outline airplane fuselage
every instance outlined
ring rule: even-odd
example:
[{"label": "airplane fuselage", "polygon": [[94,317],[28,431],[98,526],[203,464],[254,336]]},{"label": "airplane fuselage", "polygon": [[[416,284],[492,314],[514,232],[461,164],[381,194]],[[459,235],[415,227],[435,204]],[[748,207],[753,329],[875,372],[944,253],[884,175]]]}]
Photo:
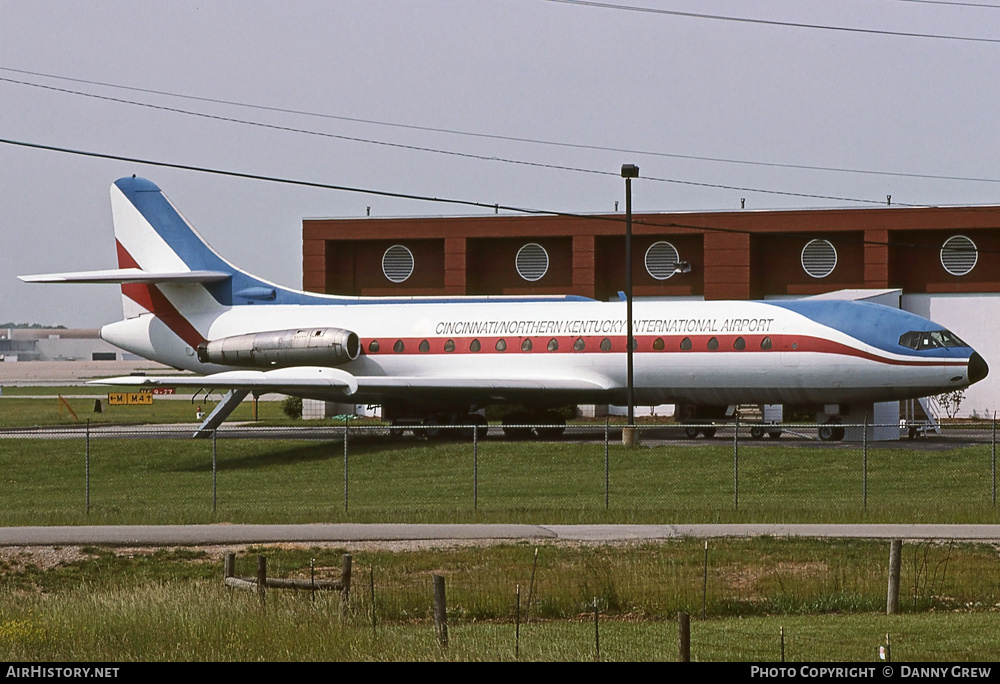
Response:
[{"label": "airplane fuselage", "polygon": [[[673,302],[635,301],[633,318],[635,402],[642,404],[685,402],[710,404],[743,403],[782,403],[809,404],[884,401],[924,396],[967,386],[971,382],[968,347],[920,351],[900,347],[898,338],[917,317],[884,307],[848,302],[816,302],[807,315],[776,302]],[[362,347],[357,358],[338,367],[354,376],[373,378],[499,379],[535,377],[542,385],[549,378],[555,388],[568,377],[591,379],[593,387],[572,392],[575,400],[624,402],[626,382],[626,308],[623,302],[568,301],[556,302],[467,302],[459,299],[449,302],[365,303],[309,305],[242,306],[190,318],[190,323],[208,339],[228,338],[258,331],[331,327],[356,332]],[[178,345],[175,333],[153,316],[145,315],[107,326],[101,334],[110,342],[139,355],[204,375],[233,369],[229,366],[202,363],[192,345]],[[520,400],[526,392],[508,388],[491,392],[481,387],[467,388],[435,388],[434,393],[473,400]],[[866,340],[816,318],[816,311],[836,319],[832,304],[856,317],[852,332],[867,331]],[[400,392],[377,385],[358,390],[356,401],[375,403]]]}]

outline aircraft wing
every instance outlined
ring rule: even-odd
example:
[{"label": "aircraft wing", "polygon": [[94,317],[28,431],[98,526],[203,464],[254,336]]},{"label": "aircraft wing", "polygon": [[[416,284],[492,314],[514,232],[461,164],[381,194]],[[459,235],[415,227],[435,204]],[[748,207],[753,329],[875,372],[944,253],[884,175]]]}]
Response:
[{"label": "aircraft wing", "polygon": [[265,390],[293,394],[335,389],[348,396],[358,393],[369,394],[396,393],[400,390],[487,392],[548,390],[553,391],[604,391],[613,387],[612,381],[604,376],[589,373],[572,376],[501,377],[417,376],[355,376],[341,369],[325,367],[299,366],[264,371],[250,370],[227,371],[205,376],[126,376],[90,381],[91,385],[125,386],[138,388],[167,387],[192,387],[199,388]]},{"label": "aircraft wing", "polygon": [[86,384],[135,387],[141,389],[156,387],[191,387],[198,388],[263,390],[290,393],[297,389],[304,391],[313,391],[329,389],[339,389],[346,395],[354,394],[358,387],[356,379],[349,373],[336,368],[306,366],[276,369],[267,371],[247,370],[227,371],[205,376],[126,376],[90,381]]}]

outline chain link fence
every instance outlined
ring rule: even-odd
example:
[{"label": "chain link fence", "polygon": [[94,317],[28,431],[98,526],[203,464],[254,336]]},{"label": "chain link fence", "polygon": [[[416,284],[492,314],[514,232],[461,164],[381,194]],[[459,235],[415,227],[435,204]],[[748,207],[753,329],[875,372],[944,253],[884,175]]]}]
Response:
[{"label": "chain link fence", "polygon": [[550,426],[515,426],[522,439],[509,439],[501,427],[442,426],[405,428],[351,423],[304,428],[225,427],[194,440],[192,427],[168,426],[15,430],[0,432],[0,474],[6,487],[0,511],[8,523],[51,524],[83,514],[111,522],[197,522],[220,519],[248,522],[293,522],[350,520],[445,522],[502,515],[514,521],[591,522],[628,519],[643,522],[729,520],[837,522],[881,515],[896,522],[989,522],[995,519],[997,490],[995,422],[970,422],[944,429],[942,434],[911,435],[897,425],[836,425],[830,435],[825,426],[788,424],[653,424],[636,426],[632,445],[624,446],[622,425],[600,424],[569,425],[555,437]]}]

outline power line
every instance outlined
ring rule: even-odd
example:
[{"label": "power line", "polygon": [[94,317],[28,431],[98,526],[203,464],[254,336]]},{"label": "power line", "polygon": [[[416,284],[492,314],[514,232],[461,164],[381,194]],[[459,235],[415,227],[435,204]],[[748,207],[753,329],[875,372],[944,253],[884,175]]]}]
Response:
[{"label": "power line", "polygon": [[[697,161],[776,168],[895,177],[966,182],[1000,183],[1000,178],[994,178],[916,173],[786,163],[675,153],[540,139],[409,124],[315,112],[199,96],[70,77],[0,66],[0,71],[4,71],[51,79],[215,104],[219,104],[256,110],[402,129],[565,148]],[[0,77],[0,81],[100,99],[100,95]],[[109,99],[123,103],[151,107],[155,105],[127,100]],[[185,110],[176,109],[177,113],[190,113]],[[310,131],[303,131],[317,135],[324,134]]]},{"label": "power line", "polygon": [[1000,44],[1000,39],[925,33],[894,31],[796,22],[760,19],[671,10],[666,9],[614,4],[589,0],[544,0],[549,2],[572,5],[641,13],[761,25],[818,30],[901,37],[920,38],[983,43]]},{"label": "power line", "polygon": [[975,3],[971,2],[960,2],[952,0],[893,0],[897,2],[901,2],[925,4],[949,6],[955,6],[986,9],[1000,9],[1000,5]]},{"label": "power line", "polygon": [[[414,194],[300,180],[154,160],[54,146],[0,138],[0,144],[86,157],[110,160],[252,180],[295,186],[348,192],[393,198],[481,208],[497,211],[501,209],[522,214],[555,216],[595,221],[625,222],[625,217],[597,214],[587,214],[510,206],[501,204]],[[635,224],[661,228],[677,228],[697,231],[757,236],[761,233],[743,229],[670,221],[663,222],[640,217],[632,219]],[[938,246],[915,243],[904,243],[851,238],[847,236],[839,236],[838,241],[845,243],[881,246],[927,249],[939,249]],[[981,207],[983,211],[1000,214],[1000,207]],[[1000,250],[978,249],[982,253],[1000,253]],[[782,233],[767,233],[767,236],[782,237]],[[800,235],[788,235],[788,237],[798,239]]]},{"label": "power line", "polygon": [[[141,102],[1,77],[0,82],[4,82],[90,98],[230,123],[252,126],[268,129],[406,150],[424,152],[470,159],[546,169],[612,177],[619,176],[616,172],[554,164],[435,148],[317,131],[193,111],[180,108]],[[849,197],[777,190],[703,182],[653,176],[646,176],[644,180],[678,185],[810,199],[880,205],[883,201]],[[897,203],[901,206],[922,206],[913,204]]]}]

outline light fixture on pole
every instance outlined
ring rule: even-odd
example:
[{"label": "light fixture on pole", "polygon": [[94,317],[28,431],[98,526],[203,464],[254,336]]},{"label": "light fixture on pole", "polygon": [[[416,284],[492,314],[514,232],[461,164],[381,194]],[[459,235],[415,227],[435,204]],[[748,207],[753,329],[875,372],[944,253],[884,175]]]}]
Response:
[{"label": "light fixture on pole", "polygon": [[634,344],[633,333],[632,308],[633,304],[632,281],[632,218],[631,195],[631,180],[639,176],[639,169],[637,165],[631,164],[624,164],[621,168],[621,175],[625,180],[625,209],[626,213],[625,258],[626,282],[625,292],[626,298],[626,345],[627,367],[627,429],[623,434],[623,443],[634,444],[634,412],[633,391],[634,387],[633,374],[633,348]]}]

